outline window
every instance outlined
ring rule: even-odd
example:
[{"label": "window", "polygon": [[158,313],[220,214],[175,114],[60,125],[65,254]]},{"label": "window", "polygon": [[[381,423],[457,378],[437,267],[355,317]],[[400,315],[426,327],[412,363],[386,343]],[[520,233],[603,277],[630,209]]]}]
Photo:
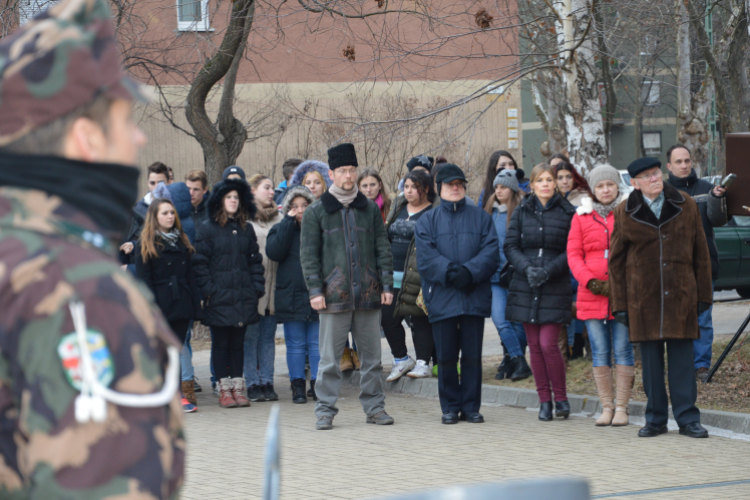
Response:
[{"label": "window", "polygon": [[654,81],[644,81],[642,85],[641,99],[644,105],[660,105],[660,82]]},{"label": "window", "polygon": [[178,29],[181,31],[209,31],[210,27],[208,11],[208,0],[177,0],[178,20]]},{"label": "window", "polygon": [[32,19],[37,15],[59,1],[60,0],[19,0],[18,4],[19,12],[19,25],[21,25]]},{"label": "window", "polygon": [[644,150],[646,155],[653,154],[657,154],[661,153],[662,146],[661,141],[661,134],[660,130],[655,132],[643,132],[642,137],[642,141]]}]

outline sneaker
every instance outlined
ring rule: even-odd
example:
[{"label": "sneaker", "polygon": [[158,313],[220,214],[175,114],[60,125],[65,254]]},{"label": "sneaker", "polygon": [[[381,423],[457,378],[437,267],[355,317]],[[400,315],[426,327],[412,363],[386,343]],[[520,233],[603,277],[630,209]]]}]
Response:
[{"label": "sneaker", "polygon": [[396,380],[410,371],[416,364],[415,360],[407,356],[406,360],[398,361],[394,361],[394,363],[390,374],[386,380],[386,382],[391,382]]},{"label": "sneaker", "polygon": [[219,385],[215,382],[211,382],[213,394],[217,396],[220,396],[220,389]]},{"label": "sneaker", "polygon": [[427,362],[423,360],[418,360],[415,367],[407,374],[408,377],[413,378],[430,378],[431,374],[430,368]]},{"label": "sneaker", "polygon": [[316,422],[316,430],[328,430],[332,429],[332,425],[333,417],[329,416],[318,416]]},{"label": "sneaker", "polygon": [[265,401],[278,401],[279,398],[277,393],[274,390],[273,384],[268,383],[261,386],[260,389],[263,395]]},{"label": "sneaker", "polygon": [[261,387],[257,385],[252,385],[247,388],[248,399],[253,402],[261,401],[265,400],[263,392],[261,391]]},{"label": "sneaker", "polygon": [[202,387],[199,385],[197,376],[193,378],[194,386],[194,392],[202,392]]},{"label": "sneaker", "polygon": [[193,413],[197,411],[197,406],[190,403],[187,399],[183,397],[181,401],[184,414],[185,413]]},{"label": "sneaker", "polygon": [[394,423],[394,419],[385,412],[385,410],[381,410],[381,411],[373,415],[366,418],[366,423],[370,424],[383,425],[391,425]]}]

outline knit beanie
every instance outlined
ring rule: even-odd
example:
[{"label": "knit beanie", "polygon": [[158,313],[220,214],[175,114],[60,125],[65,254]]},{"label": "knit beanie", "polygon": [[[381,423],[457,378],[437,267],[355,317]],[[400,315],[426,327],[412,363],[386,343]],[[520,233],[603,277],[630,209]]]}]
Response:
[{"label": "knit beanie", "polygon": [[223,180],[227,180],[229,175],[236,174],[240,176],[242,180],[246,180],[246,175],[243,169],[237,166],[228,166],[224,171],[222,176]]},{"label": "knit beanie", "polygon": [[345,143],[334,146],[328,150],[328,166],[330,170],[334,170],[339,167],[346,166],[353,166],[357,167],[358,163],[354,145],[350,143]]},{"label": "knit beanie", "polygon": [[621,182],[621,177],[617,169],[610,165],[600,165],[591,170],[587,179],[590,187],[593,190],[599,182],[606,180],[610,180],[619,185]]},{"label": "knit beanie", "polygon": [[511,189],[516,194],[519,190],[518,179],[514,170],[502,169],[496,176],[493,182],[493,187],[496,187],[498,185],[503,185]]}]

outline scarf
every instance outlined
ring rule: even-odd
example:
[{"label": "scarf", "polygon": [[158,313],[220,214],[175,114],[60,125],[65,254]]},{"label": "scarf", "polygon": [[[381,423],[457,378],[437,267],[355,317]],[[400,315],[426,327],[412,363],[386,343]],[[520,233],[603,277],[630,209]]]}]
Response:
[{"label": "scarf", "polygon": [[83,212],[95,222],[107,236],[118,241],[122,238],[129,225],[130,219],[130,210],[137,198],[139,172],[137,168],[117,164],[91,163],[54,156],[32,155],[19,155],[7,153],[0,153],[0,186],[8,186],[42,191],[61,198],[65,202]]},{"label": "scarf", "polygon": [[347,207],[353,202],[356,197],[358,193],[358,188],[355,183],[353,188],[348,191],[333,185],[329,188],[329,192],[345,207]]},{"label": "scarf", "polygon": [[159,231],[159,234],[166,243],[172,247],[177,248],[177,242],[180,236],[180,231],[174,227],[170,232]]},{"label": "scarf", "polygon": [[382,211],[384,204],[382,193],[379,193],[377,199],[376,197],[375,201],[380,210]]},{"label": "scarf", "polygon": [[278,207],[273,203],[270,207],[261,207],[256,205],[257,210],[256,213],[256,220],[266,223],[270,222],[279,212]]},{"label": "scarf", "polygon": [[617,206],[619,201],[619,197],[610,203],[611,204],[604,205],[595,200],[593,203],[593,207],[594,211],[598,214],[604,219],[606,220],[607,215],[611,213]]}]

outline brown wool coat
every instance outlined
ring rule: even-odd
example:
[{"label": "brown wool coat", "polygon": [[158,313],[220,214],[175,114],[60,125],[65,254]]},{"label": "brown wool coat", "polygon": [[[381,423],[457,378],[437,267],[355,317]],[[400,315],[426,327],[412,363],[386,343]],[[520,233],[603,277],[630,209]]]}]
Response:
[{"label": "brown wool coat", "polygon": [[644,200],[641,191],[635,190],[615,211],[615,224],[612,236],[609,266],[610,280],[610,295],[612,311],[628,311],[630,342],[638,342],[674,339],[696,339],[700,338],[697,310],[698,302],[712,303],[711,262],[699,210],[695,201],[664,182],[665,201],[658,221]]}]

